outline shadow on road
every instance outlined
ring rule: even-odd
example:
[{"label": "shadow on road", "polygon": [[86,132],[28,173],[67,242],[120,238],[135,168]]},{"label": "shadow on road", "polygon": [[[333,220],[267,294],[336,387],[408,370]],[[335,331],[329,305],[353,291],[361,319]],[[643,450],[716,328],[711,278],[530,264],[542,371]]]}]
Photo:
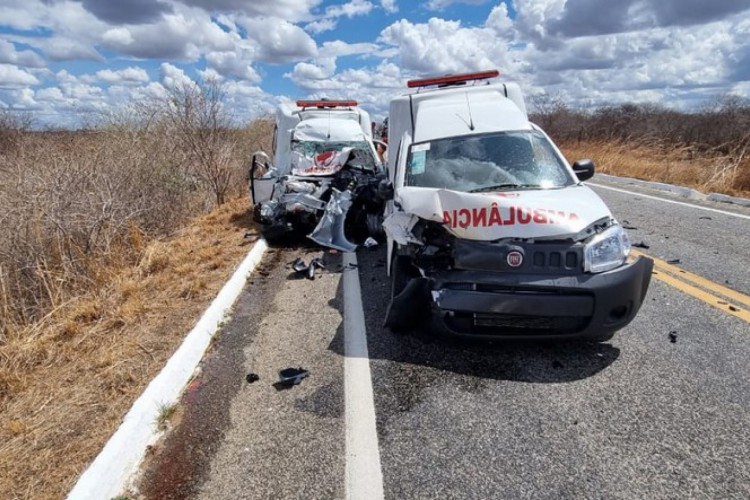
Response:
[{"label": "shadow on road", "polygon": [[[421,367],[426,369],[418,378],[422,384],[424,377],[431,378],[444,374],[453,374],[484,379],[516,381],[534,383],[562,383],[584,379],[595,375],[609,366],[619,357],[620,350],[612,345],[585,341],[547,342],[532,341],[526,342],[489,342],[467,341],[410,335],[404,336],[394,334],[384,329],[382,325],[390,295],[390,284],[385,274],[384,251],[359,251],[358,259],[369,354],[374,366],[378,367],[380,361],[393,361],[393,366],[382,366],[383,370],[399,372],[409,378],[411,373]],[[328,348],[343,356],[343,328],[339,328],[336,336]],[[342,281],[338,288],[335,303],[340,304],[344,293]]]}]

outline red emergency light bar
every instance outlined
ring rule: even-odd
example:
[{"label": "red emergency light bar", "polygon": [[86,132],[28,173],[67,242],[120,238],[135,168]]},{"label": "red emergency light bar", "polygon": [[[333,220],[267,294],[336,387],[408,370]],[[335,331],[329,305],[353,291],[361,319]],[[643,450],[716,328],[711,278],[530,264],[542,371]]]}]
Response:
[{"label": "red emergency light bar", "polygon": [[497,70],[492,70],[480,72],[463,74],[415,80],[411,80],[407,82],[407,88],[413,88],[437,85],[444,85],[491,78],[498,77],[501,73]]},{"label": "red emergency light bar", "polygon": [[309,107],[325,108],[342,107],[356,107],[358,104],[358,102],[354,100],[343,100],[339,101],[329,100],[312,100],[308,101],[304,100],[296,101],[297,106],[302,108]]}]

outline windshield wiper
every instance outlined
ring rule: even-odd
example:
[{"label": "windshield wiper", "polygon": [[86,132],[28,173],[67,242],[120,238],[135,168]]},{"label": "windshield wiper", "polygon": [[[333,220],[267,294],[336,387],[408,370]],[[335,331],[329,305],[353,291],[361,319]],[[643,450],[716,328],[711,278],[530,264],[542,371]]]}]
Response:
[{"label": "windshield wiper", "polygon": [[509,184],[501,184],[481,187],[468,191],[471,193],[484,192],[493,191],[514,189],[537,188],[541,188],[541,186],[536,184],[515,184],[511,183]]}]

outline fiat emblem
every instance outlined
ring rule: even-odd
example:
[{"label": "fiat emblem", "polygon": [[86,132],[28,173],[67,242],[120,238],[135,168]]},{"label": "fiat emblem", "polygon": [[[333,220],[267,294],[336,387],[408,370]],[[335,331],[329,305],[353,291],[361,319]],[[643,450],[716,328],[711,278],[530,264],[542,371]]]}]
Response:
[{"label": "fiat emblem", "polygon": [[523,262],[523,254],[518,251],[512,251],[507,254],[507,264],[511,267],[518,268]]}]

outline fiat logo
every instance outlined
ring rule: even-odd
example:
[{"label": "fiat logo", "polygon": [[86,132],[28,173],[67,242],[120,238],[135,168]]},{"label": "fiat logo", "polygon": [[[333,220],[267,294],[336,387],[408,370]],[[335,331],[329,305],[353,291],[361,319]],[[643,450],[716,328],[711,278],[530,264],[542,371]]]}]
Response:
[{"label": "fiat logo", "polygon": [[511,267],[515,268],[520,266],[523,262],[523,254],[518,251],[512,251],[507,254],[507,264]]}]

